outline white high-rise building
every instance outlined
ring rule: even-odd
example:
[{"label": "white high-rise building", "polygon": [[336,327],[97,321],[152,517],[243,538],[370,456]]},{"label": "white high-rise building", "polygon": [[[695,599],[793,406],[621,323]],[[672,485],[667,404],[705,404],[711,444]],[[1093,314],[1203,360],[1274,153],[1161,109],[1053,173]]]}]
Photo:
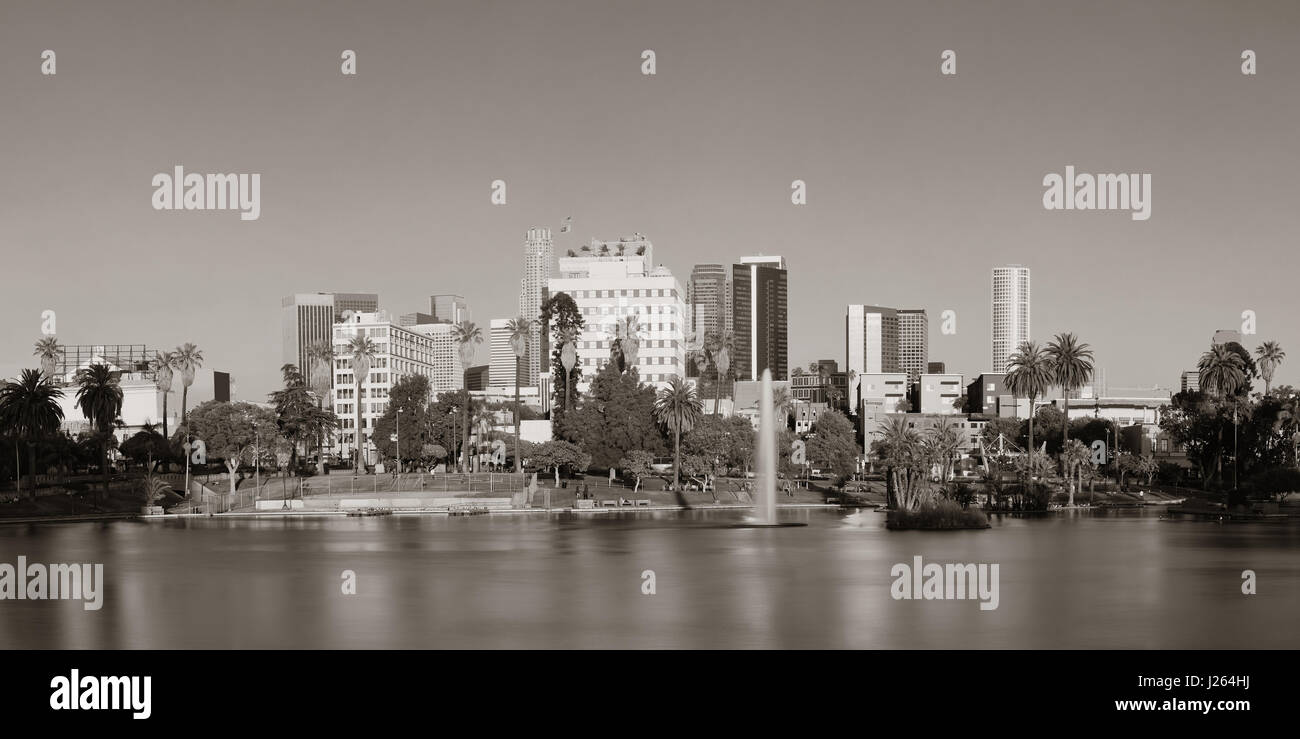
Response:
[{"label": "white high-rise building", "polygon": [[586,323],[576,347],[584,383],[589,382],[608,361],[616,327],[621,318],[628,315],[637,316],[641,335],[637,366],[642,382],[661,384],[674,376],[685,377],[686,357],[685,342],[689,319],[682,284],[667,268],[653,266],[653,247],[647,239],[638,234],[615,242],[594,241],[575,256],[560,258],[559,263],[561,277],[549,280],[549,294],[566,293],[575,301]]},{"label": "white high-rise building", "polygon": [[1030,269],[1020,265],[1010,265],[992,269],[991,325],[992,333],[991,371],[999,373],[1007,370],[1008,359],[1023,342],[1030,340],[1031,333],[1030,314]]},{"label": "white high-rise building", "polygon": [[520,361],[517,366],[515,353],[510,341],[512,333],[509,326],[511,318],[490,320],[490,357],[488,386],[512,388],[523,382],[524,362]]},{"label": "white high-rise building", "polygon": [[[551,230],[547,228],[532,228],[527,231],[524,247],[524,276],[521,281],[521,292],[519,302],[519,314],[530,319],[539,319],[542,305],[549,296],[547,292],[549,280],[553,277],[555,261]],[[527,355],[523,362],[528,386],[536,385],[538,374],[549,371],[549,337],[539,322],[531,335]]]},{"label": "white high-rise building", "polygon": [[899,309],[897,313],[899,329],[899,355],[900,369],[908,374],[909,383],[916,384],[922,375],[928,372],[928,317],[925,309]]},{"label": "white high-rise building", "polygon": [[[333,407],[340,420],[340,454],[347,455],[355,448],[357,403],[361,406],[362,439],[368,441],[375,423],[387,410],[389,393],[394,385],[406,375],[423,375],[429,379],[432,396],[463,388],[464,374],[451,324],[436,323],[402,327],[385,310],[371,313],[353,313],[346,322],[334,324],[333,341],[336,355],[334,376]],[[357,335],[367,336],[375,344],[375,353],[359,395],[353,372],[349,343]]]}]

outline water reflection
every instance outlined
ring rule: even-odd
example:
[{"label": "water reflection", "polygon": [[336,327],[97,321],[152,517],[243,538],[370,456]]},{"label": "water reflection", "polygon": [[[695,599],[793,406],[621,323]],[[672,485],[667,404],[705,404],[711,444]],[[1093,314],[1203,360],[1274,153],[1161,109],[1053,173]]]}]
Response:
[{"label": "water reflection", "polygon": [[[33,562],[103,562],[107,581],[102,610],[85,611],[79,602],[0,601],[0,648],[757,648],[1295,648],[1300,642],[1293,626],[1300,614],[1300,525],[1161,521],[1154,512],[1067,513],[1033,518],[994,516],[991,530],[960,532],[887,532],[880,513],[806,510],[781,511],[781,519],[806,523],[803,528],[731,529],[745,515],[739,511],[633,512],[582,516],[531,516],[225,519],[0,527],[0,561],[14,563],[20,553]],[[927,563],[999,563],[999,608],[981,612],[976,601],[893,601],[890,567],[920,554]],[[1241,571],[1253,569],[1261,582],[1257,596],[1241,595]],[[357,595],[341,594],[343,570],[357,573]],[[656,594],[641,593],[644,570],[655,571]]]}]

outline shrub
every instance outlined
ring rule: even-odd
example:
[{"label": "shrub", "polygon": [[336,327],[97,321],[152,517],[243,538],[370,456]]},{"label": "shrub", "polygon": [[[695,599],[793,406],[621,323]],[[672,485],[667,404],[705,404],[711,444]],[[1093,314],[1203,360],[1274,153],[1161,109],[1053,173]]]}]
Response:
[{"label": "shrub", "polygon": [[979,508],[965,508],[953,500],[938,499],[924,504],[916,511],[888,511],[886,524],[887,528],[895,530],[912,529],[956,529],[989,528],[987,516]]}]

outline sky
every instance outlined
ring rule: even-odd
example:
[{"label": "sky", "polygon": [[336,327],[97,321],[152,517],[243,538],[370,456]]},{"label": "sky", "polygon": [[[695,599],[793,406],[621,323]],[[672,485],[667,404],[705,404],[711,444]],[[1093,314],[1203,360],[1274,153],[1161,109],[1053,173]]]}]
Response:
[{"label": "sky", "polygon": [[[1300,385],[1300,323],[1296,320],[1297,114],[1300,110],[1300,2],[833,2],[825,0],[366,2],[0,2],[0,312],[0,377],[31,367],[43,310],[55,310],[62,344],[141,343],[162,349],[193,341],[204,350],[206,368],[232,372],[240,399],[261,401],[280,381],[280,298],[299,291],[377,292],[391,312],[427,311],[429,294],[462,293],[479,324],[516,314],[525,230],[573,218],[573,232],[556,235],[556,251],[640,231],[654,242],[656,259],[685,281],[694,263],[731,263],[746,254],[782,254],[789,263],[790,365],[844,356],[844,307],[853,302],[930,311],[930,358],[968,376],[990,369],[990,268],[1018,262],[1033,269],[1032,338],[1071,330],[1092,346],[1111,386],[1175,386],[1220,328],[1240,328],[1242,310],[1255,311],[1257,333],[1243,343],[1278,340],[1293,356],[1274,381]],[[198,173],[260,173],[261,218],[245,222],[236,213],[154,210],[152,177],[177,165]],[[1043,177],[1071,166],[1088,173],[1150,173],[1151,219],[1137,222],[1126,212],[1045,210]],[[344,49],[357,52],[357,75],[340,74]],[[789,202],[794,179],[807,182],[807,205]],[[1257,53],[1257,75],[1240,73],[1244,48]],[[941,53],[956,51],[956,75],[940,75]],[[57,74],[40,74],[45,49],[57,52]],[[939,332],[943,310],[956,311],[956,334]],[[507,182],[506,205],[489,201],[495,179]],[[656,75],[640,73],[645,49],[656,52]]]}]

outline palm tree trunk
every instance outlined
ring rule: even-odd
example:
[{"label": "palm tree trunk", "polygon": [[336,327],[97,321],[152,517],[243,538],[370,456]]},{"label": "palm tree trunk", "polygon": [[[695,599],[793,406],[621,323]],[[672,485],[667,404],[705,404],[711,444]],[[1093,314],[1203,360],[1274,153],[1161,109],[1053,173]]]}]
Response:
[{"label": "palm tree trunk", "polygon": [[186,426],[187,404],[188,385],[183,385],[182,396],[182,417],[181,422],[182,426]]},{"label": "palm tree trunk", "polygon": [[516,372],[515,387],[515,428],[516,432],[515,447],[515,472],[518,473],[522,472],[520,453],[521,417],[520,396],[520,391],[518,379],[520,359],[517,355],[515,368]]},{"label": "palm tree trunk", "polygon": [[722,379],[721,374],[715,370],[715,401],[714,416],[720,416],[720,388]]},{"label": "palm tree trunk", "polygon": [[105,502],[108,496],[109,488],[108,455],[108,444],[107,435],[101,442],[101,470],[102,474],[104,498],[101,502]]},{"label": "palm tree trunk", "polygon": [[164,439],[170,442],[170,439],[168,431],[168,393],[165,391],[163,399],[163,417],[162,421],[163,425],[163,435]]},{"label": "palm tree trunk", "polygon": [[1028,426],[1028,448],[1027,452],[1028,488],[1031,496],[1033,492],[1034,442],[1033,431],[1034,409],[1034,396],[1030,395],[1030,399]]},{"label": "palm tree trunk", "polygon": [[471,471],[470,463],[469,432],[469,398],[468,383],[466,383],[465,391],[465,399],[463,407],[464,414],[463,425],[462,449],[463,469],[466,473]]},{"label": "palm tree trunk", "polygon": [[680,422],[675,426],[674,437],[674,490],[680,494]]},{"label": "palm tree trunk", "polygon": [[355,411],[356,425],[354,437],[354,475],[362,471],[362,421],[361,406],[362,390],[361,383],[357,382],[356,404]]},{"label": "palm tree trunk", "polygon": [[31,483],[31,497],[35,499],[37,488],[36,483],[35,442],[28,442],[29,454],[29,471]]},{"label": "palm tree trunk", "polygon": [[1061,451],[1062,469],[1064,473],[1066,469],[1065,462],[1065,451],[1068,446],[1069,418],[1069,389],[1063,389],[1064,401],[1064,412],[1065,416],[1063,426],[1063,445]]}]

